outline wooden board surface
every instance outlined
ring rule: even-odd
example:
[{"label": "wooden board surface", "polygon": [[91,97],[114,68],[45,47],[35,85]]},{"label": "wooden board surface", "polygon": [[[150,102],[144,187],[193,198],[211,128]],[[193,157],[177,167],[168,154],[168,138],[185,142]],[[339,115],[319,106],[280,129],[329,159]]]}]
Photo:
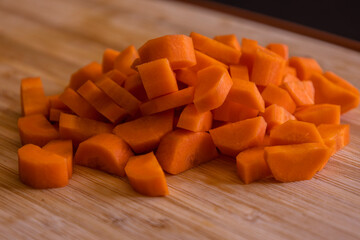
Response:
[{"label": "wooden board surface", "polygon": [[41,75],[47,95],[59,93],[66,85],[72,72],[93,60],[100,61],[103,50],[108,46],[120,50],[133,43],[138,48],[148,39],[167,34],[198,32],[208,36],[235,33],[239,39],[246,37],[258,40],[263,45],[272,42],[283,42],[289,45],[291,54],[312,57],[318,60],[324,69],[333,71],[360,88],[360,53],[324,42],[232,16],[178,2],[166,1],[56,0],[0,0],[0,239],[360,239],[360,164],[359,160],[360,134],[360,107],[342,116],[342,122],[351,124],[351,144],[331,158],[327,166],[311,180],[291,183],[278,183],[270,179],[247,185],[242,184],[236,175],[234,162],[224,159],[218,159],[181,174],[167,177],[170,193],[169,197],[159,198],[143,197],[133,191],[125,178],[117,178],[101,172],[76,166],[69,186],[60,189],[34,190],[22,184],[18,179],[17,160],[17,150],[20,146],[16,120],[20,117],[19,86],[21,78]]}]

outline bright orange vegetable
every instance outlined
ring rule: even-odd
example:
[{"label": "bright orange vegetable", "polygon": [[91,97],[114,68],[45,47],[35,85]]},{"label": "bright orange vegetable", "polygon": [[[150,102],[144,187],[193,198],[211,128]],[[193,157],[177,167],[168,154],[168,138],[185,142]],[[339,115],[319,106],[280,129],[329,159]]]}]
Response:
[{"label": "bright orange vegetable", "polygon": [[246,81],[249,81],[249,74],[247,66],[243,65],[231,65],[229,66],[230,70],[230,74],[233,80],[234,78]]},{"label": "bright orange vegetable", "polygon": [[106,48],[103,54],[102,63],[102,69],[103,73],[106,73],[114,69],[114,64],[115,60],[120,53],[119,51],[110,48]]},{"label": "bright orange vegetable", "polygon": [[214,40],[218,41],[231,47],[235,49],[240,51],[241,49],[241,47],[239,43],[235,34],[230,34],[226,35],[219,35],[214,37]]},{"label": "bright orange vegetable", "polygon": [[[283,84],[280,86],[284,89],[287,90],[290,95],[296,104],[297,106],[301,106],[314,104],[314,95],[312,95],[313,90],[307,91],[312,88],[314,88],[312,82],[310,81],[301,81],[294,76],[292,75],[285,75],[284,79],[283,80]],[[306,84],[310,84],[311,85],[306,85]]]},{"label": "bright orange vegetable", "polygon": [[197,64],[189,68],[191,70],[195,72],[197,72],[205,68],[210,66],[215,65],[221,66],[227,69],[229,68],[228,65],[225,64],[203,53],[199,51],[195,50],[196,63]]},{"label": "bright orange vegetable", "polygon": [[284,71],[284,75],[291,74],[289,75],[297,76],[297,73],[295,68],[288,66],[286,66]]},{"label": "bright orange vegetable", "polygon": [[242,54],[239,63],[247,66],[248,68],[249,74],[251,75],[252,70],[256,54],[258,48],[260,48],[257,41],[255,40],[244,38],[242,38],[241,48],[242,50]]},{"label": "bright orange vegetable", "polygon": [[338,151],[350,143],[350,126],[347,124],[320,124],[317,128],[324,142],[331,150],[331,155],[335,154]]},{"label": "bright orange vegetable", "polygon": [[153,39],[146,42],[143,46],[138,49],[139,53],[142,63],[148,62],[163,58],[167,58],[173,70],[194,66],[196,62],[194,51],[194,47],[192,39],[190,37],[183,35],[168,35]]},{"label": "bright orange vegetable", "polygon": [[60,94],[58,94],[54,95],[48,96],[50,106],[50,110],[52,107],[53,109],[66,110],[70,110],[63,102],[60,98]]},{"label": "bright orange vegetable", "polygon": [[176,174],[180,173],[197,166],[202,163],[207,162],[217,157],[218,153],[214,144],[209,134],[205,132],[193,132],[185,130],[179,129],[171,132],[164,136],[161,140],[158,148],[156,152],[156,156],[162,168],[167,172],[171,174]]},{"label": "bright orange vegetable", "polygon": [[58,109],[54,108],[50,108],[49,115],[49,121],[56,122],[58,122],[60,117],[60,114],[63,113],[71,113],[71,111],[67,110]]},{"label": "bright orange vegetable", "polygon": [[262,115],[267,123],[267,132],[269,132],[275,127],[284,123],[289,120],[295,120],[295,117],[284,108],[276,104],[272,104],[266,108],[264,113]]},{"label": "bright orange vegetable", "polygon": [[189,68],[184,68],[182,69],[176,70],[176,80],[185,84],[188,86],[195,86],[197,83],[198,82],[197,73],[192,70]]},{"label": "bright orange vegetable", "polygon": [[198,72],[198,83],[195,88],[194,97],[194,102],[195,106],[199,112],[204,112],[220,107],[224,102],[233,84],[233,82],[227,70],[219,66],[210,66]]},{"label": "bright orange vegetable", "polygon": [[87,81],[89,80],[94,81],[100,77],[101,77],[102,73],[102,65],[96,62],[91,62],[91,63],[81,68],[77,71],[71,75],[71,78],[68,87],[73,89],[76,90]]},{"label": "bright orange vegetable", "polygon": [[120,176],[125,176],[125,167],[128,160],[133,154],[130,148],[122,139],[117,136],[113,134],[107,133],[102,133],[94,136],[80,143],[75,155],[74,160],[75,163],[84,166],[104,171],[108,173],[114,174]]},{"label": "bright orange vegetable", "polygon": [[124,88],[128,91],[140,101],[147,101],[148,99],[142,82],[139,74],[137,73],[132,75],[127,78],[124,84]]},{"label": "bright orange vegetable", "polygon": [[25,78],[21,80],[21,103],[22,115],[25,116],[35,114],[42,114],[46,116],[48,116],[49,112],[49,99],[45,96],[42,83],[40,78],[39,77],[36,77],[32,78]]},{"label": "bright orange vegetable", "polygon": [[269,106],[273,104],[276,104],[280,106],[285,108],[288,112],[293,113],[295,112],[296,106],[296,105],[287,91],[273,84],[270,84],[262,91],[261,95],[265,102],[265,106]]},{"label": "bright orange vegetable", "polygon": [[284,182],[288,182],[306,180],[310,180],[315,174],[319,169],[322,166],[327,162],[330,157],[330,151],[324,144],[320,143],[305,143],[301,144],[288,145],[265,147],[265,158],[268,164],[274,178],[279,181]]},{"label": "bright orange vegetable", "polygon": [[167,94],[178,91],[178,88],[175,76],[171,68],[168,60],[164,58],[145,63],[137,66],[144,88],[149,99],[151,99]]},{"label": "bright orange vegetable", "polygon": [[288,46],[284,44],[280,43],[271,43],[267,45],[266,48],[277,54],[286,60],[288,59],[289,51]]},{"label": "bright orange vegetable", "polygon": [[37,145],[41,147],[51,140],[59,138],[59,133],[51,124],[45,117],[44,115],[40,114],[36,114],[34,115],[30,115],[18,118],[18,128],[21,140],[22,145],[28,144],[32,144]]},{"label": "bright orange vegetable", "polygon": [[65,158],[67,163],[68,177],[70,178],[72,177],[73,167],[73,148],[72,141],[70,140],[53,140],[49,142],[44,146],[43,147],[44,150],[54,153]]},{"label": "bright orange vegetable", "polygon": [[194,44],[194,48],[199,51],[204,53],[209,56],[216,59],[217,60],[229,65],[232,64],[238,64],[241,55],[241,51],[235,49],[220,42],[202,35],[194,32],[193,32],[189,35],[192,39]]},{"label": "bright orange vegetable", "polygon": [[294,113],[294,115],[298,120],[308,122],[314,123],[316,125],[325,124],[340,124],[340,106],[338,105],[326,104],[314,104],[316,105],[311,105],[300,110]]},{"label": "bright orange vegetable", "polygon": [[209,111],[201,113],[199,113],[194,105],[195,104],[188,104],[181,113],[177,125],[178,128],[181,128],[195,132],[206,131],[210,130],[211,129],[212,123],[212,113]]},{"label": "bright orange vegetable", "polygon": [[301,80],[308,80],[314,72],[315,73],[319,73],[321,74],[323,72],[322,69],[316,60],[312,58],[296,57],[291,57],[289,60],[289,66],[294,68],[296,69],[297,77]]},{"label": "bright orange vegetable", "polygon": [[138,52],[134,46],[132,45],[130,45],[130,46],[124,49],[116,58],[114,62],[114,69],[115,69],[126,75],[130,75],[136,73],[136,71],[131,67],[135,59],[139,58],[139,56]]},{"label": "bright orange vegetable", "polygon": [[173,129],[174,110],[173,112],[172,110],[164,112],[139,118],[135,120],[124,123],[118,125],[114,128],[113,133],[123,139],[132,149],[136,153],[142,153],[151,151],[155,149],[158,145],[162,137]]},{"label": "bright orange vegetable", "polygon": [[332,72],[328,71],[323,74],[325,78],[326,78],[333,83],[338,86],[347,90],[348,90],[358,96],[360,95],[359,90],[350,83],[344,79]]},{"label": "bright orange vegetable", "polygon": [[[127,79],[128,77],[126,75],[119,71],[115,69],[113,70],[112,70],[106,73],[105,76],[108,77],[118,84],[120,86],[122,86]],[[94,82],[100,81],[98,80]],[[102,78],[103,77],[99,78],[102,79]],[[135,74],[137,74],[136,72]]]},{"label": "bright orange vegetable", "polygon": [[236,157],[237,172],[241,180],[246,184],[271,176],[271,172],[265,159],[264,147],[254,147],[256,148],[251,148],[243,151],[239,153]]},{"label": "bright orange vegetable", "polygon": [[266,123],[262,116],[254,118],[239,121],[234,123],[230,123],[220,127],[213,129],[209,130],[211,136],[216,146],[220,151],[222,153],[234,157],[238,155],[242,151],[248,148],[253,147],[260,146],[262,143],[264,138],[266,127]]},{"label": "bright orange vegetable", "polygon": [[146,154],[137,156],[130,157],[125,169],[126,174],[132,187],[138,192],[145,195],[150,196],[164,196],[169,194],[167,185],[165,175],[155,156],[153,152],[151,152]]}]

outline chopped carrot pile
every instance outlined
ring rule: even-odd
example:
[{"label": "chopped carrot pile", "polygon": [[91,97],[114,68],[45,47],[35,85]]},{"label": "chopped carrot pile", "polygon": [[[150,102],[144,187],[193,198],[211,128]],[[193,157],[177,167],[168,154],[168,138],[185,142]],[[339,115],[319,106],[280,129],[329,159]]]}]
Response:
[{"label": "chopped carrot pile", "polygon": [[119,50],[109,48],[104,50],[101,62],[92,61],[71,74],[66,88],[57,95],[46,96],[40,77],[25,78],[21,82],[21,98],[22,116],[17,120],[22,147],[18,151],[20,181],[34,188],[53,188],[66,186],[73,175],[73,164],[96,169],[120,177],[127,177],[134,190],[141,194],[149,196],[164,196],[169,194],[165,173],[178,174],[217,158],[222,154],[236,159],[236,171],[244,184],[271,177],[280,182],[308,180],[325,167],[331,157],[350,142],[350,125],[341,123],[341,115],[359,106],[360,96],[358,89],[341,77],[330,71],[325,72],[317,61],[312,57],[292,56],[286,43],[270,43],[264,48],[256,40],[244,38],[239,42],[235,34],[219,35],[212,38],[193,32],[189,35],[168,35],[149,40],[138,48],[132,45]]}]

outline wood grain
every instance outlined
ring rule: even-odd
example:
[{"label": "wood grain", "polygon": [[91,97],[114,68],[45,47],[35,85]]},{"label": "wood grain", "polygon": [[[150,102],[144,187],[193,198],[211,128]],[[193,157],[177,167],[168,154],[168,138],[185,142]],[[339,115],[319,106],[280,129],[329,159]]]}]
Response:
[{"label": "wood grain", "polygon": [[327,166],[311,180],[291,183],[278,183],[270,179],[244,186],[236,175],[234,162],[228,159],[218,159],[176,176],[167,176],[171,196],[163,198],[150,198],[141,196],[133,191],[125,178],[117,178],[101,172],[76,166],[69,186],[60,189],[34,190],[22,184],[18,179],[17,160],[17,150],[20,146],[17,130],[17,119],[20,115],[19,86],[21,78],[31,76],[41,76],[47,95],[61,92],[68,82],[70,74],[80,67],[94,60],[100,61],[103,50],[108,46],[120,50],[130,44],[140,47],[147,39],[167,34],[180,33],[187,34],[194,31],[210,36],[234,32],[239,38],[246,37],[256,39],[263,45],[272,42],[283,42],[288,44],[292,55],[308,56],[317,59],[323,68],[335,72],[360,88],[360,56],[358,52],[314,39],[237,17],[173,1],[57,0],[48,1],[34,0],[0,0],[0,154],[0,239],[306,239],[360,239],[360,166],[359,158],[360,136],[360,107],[342,116],[342,122],[351,124],[351,144],[331,158]]}]

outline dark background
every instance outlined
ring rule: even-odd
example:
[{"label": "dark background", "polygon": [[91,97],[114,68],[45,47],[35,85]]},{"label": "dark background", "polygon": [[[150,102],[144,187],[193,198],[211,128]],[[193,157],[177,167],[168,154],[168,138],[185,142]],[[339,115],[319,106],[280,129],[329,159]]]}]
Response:
[{"label": "dark background", "polygon": [[245,0],[211,0],[211,1],[242,8],[248,10],[281,19],[304,25],[305,26],[332,33],[333,34],[355,40],[360,41],[360,6],[359,8],[360,1],[352,1],[330,0],[326,1],[322,0],[315,0],[311,1],[303,0],[293,1],[291,0],[285,1],[267,0],[269,1]]}]

